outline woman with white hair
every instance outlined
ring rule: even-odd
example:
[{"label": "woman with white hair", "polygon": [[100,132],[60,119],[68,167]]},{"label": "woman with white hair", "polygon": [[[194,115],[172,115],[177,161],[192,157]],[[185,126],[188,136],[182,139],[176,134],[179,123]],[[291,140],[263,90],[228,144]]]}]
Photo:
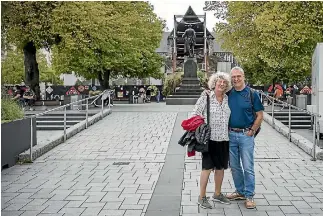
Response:
[{"label": "woman with white hair", "polygon": [[[209,177],[212,170],[214,171],[215,192],[212,196],[213,200],[225,204],[230,204],[230,201],[221,193],[221,189],[224,175],[224,170],[228,168],[229,154],[229,142],[228,125],[231,112],[228,103],[228,98],[226,94],[231,88],[231,82],[229,74],[220,72],[211,75],[208,82],[210,103],[209,124],[211,132],[208,152],[202,154],[202,169],[200,177],[200,194],[198,198],[198,204],[203,208],[213,208],[206,197],[206,189]],[[196,103],[193,114],[203,116],[206,120],[207,100],[207,94],[205,90]]]}]

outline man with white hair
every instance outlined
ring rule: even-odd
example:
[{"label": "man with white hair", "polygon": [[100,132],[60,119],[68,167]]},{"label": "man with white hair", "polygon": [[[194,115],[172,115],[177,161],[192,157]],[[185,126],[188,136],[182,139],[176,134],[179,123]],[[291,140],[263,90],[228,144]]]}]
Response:
[{"label": "man with white hair", "polygon": [[226,197],[231,200],[246,200],[245,203],[246,208],[251,209],[255,208],[256,204],[253,199],[255,188],[254,157],[254,144],[255,146],[254,138],[256,131],[260,128],[263,118],[263,112],[264,108],[259,97],[258,93],[250,89],[245,83],[245,78],[243,69],[239,67],[233,67],[230,73],[233,89],[228,93],[229,99],[229,106],[231,110],[231,114],[229,122],[229,139],[230,165],[231,169],[236,191]]}]

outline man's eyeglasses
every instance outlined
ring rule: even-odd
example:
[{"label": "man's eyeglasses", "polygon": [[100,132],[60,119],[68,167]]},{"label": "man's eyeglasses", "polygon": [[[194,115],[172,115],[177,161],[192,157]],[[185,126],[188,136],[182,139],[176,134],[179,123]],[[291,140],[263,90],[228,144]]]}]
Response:
[{"label": "man's eyeglasses", "polygon": [[240,79],[244,76],[240,75],[236,75],[238,76],[232,76],[231,79]]}]

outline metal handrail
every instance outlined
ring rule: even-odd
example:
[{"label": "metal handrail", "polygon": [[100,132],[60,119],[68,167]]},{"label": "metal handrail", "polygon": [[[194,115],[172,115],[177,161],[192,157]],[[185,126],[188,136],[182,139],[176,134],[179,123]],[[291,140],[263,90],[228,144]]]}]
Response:
[{"label": "metal handrail", "polygon": [[306,113],[312,116],[322,117],[321,116],[319,113],[311,112],[306,110],[290,104],[281,100],[275,98],[271,96],[267,95],[261,90],[254,90],[260,93],[266,97],[272,100],[269,101],[275,100],[273,101],[276,101],[280,103],[285,107],[285,106],[287,107],[291,106],[291,108],[293,108],[299,111],[305,112]]},{"label": "metal handrail", "polygon": [[[103,91],[103,92],[98,95],[97,95],[83,99],[64,105],[52,109],[44,112],[32,115],[26,116],[24,117],[26,118],[30,118],[31,122],[31,133],[30,152],[30,161],[33,161],[32,153],[33,145],[33,129],[32,131],[33,123],[33,119],[39,117],[37,116],[42,116],[48,113],[62,109],[64,109],[64,135],[63,137],[65,142],[67,138],[66,127],[66,123],[67,115],[66,111],[67,111],[66,107],[72,106],[77,103],[82,103],[80,102],[86,101],[86,104],[80,104],[86,106],[86,117],[85,128],[88,128],[88,112],[89,102],[88,104],[89,99],[97,98],[101,97],[105,94],[106,90]],[[103,113],[104,101],[102,98],[101,103],[101,117],[103,120]],[[109,101],[108,107],[110,108],[111,103],[110,105],[111,98],[109,93],[107,98]]]},{"label": "metal handrail", "polygon": [[[312,112],[306,110],[290,104],[270,96],[265,94],[262,90],[254,90],[256,91],[263,95],[269,100],[270,100],[272,104],[271,103],[272,109],[271,108],[272,117],[272,127],[275,128],[275,118],[274,114],[275,112],[274,108],[275,102],[276,101],[279,103],[283,104],[283,108],[279,111],[283,111],[282,110],[285,106],[288,107],[288,117],[289,115],[288,122],[288,126],[289,130],[288,134],[288,138],[290,142],[292,141],[291,134],[292,133],[291,128],[291,108],[293,108],[299,111],[301,111],[310,115],[311,116],[311,120],[314,124],[313,125],[313,151],[312,160],[316,162],[316,146],[320,146],[319,145],[320,128],[319,119],[321,116],[320,114]],[[262,100],[262,95],[261,98]]]},{"label": "metal handrail", "polygon": [[76,101],[72,102],[68,104],[64,105],[48,110],[41,113],[36,114],[27,116],[24,118],[31,118],[41,116],[51,112],[56,111],[61,109],[72,105],[78,103],[89,100],[89,99],[98,98],[104,94],[106,90],[103,91],[103,92],[98,95],[93,96],[88,98],[86,98]]}]

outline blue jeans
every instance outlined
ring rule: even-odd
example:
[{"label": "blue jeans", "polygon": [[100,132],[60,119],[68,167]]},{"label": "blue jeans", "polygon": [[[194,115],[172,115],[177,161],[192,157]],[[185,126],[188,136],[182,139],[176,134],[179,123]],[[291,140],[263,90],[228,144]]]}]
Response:
[{"label": "blue jeans", "polygon": [[[254,159],[254,136],[251,137],[246,135],[246,133],[240,132],[236,132],[230,131],[229,135],[230,145],[229,143],[230,159],[230,165],[235,186],[237,192],[243,195],[248,198],[252,198],[254,196],[255,186]],[[241,166],[242,163],[242,168]]]}]

